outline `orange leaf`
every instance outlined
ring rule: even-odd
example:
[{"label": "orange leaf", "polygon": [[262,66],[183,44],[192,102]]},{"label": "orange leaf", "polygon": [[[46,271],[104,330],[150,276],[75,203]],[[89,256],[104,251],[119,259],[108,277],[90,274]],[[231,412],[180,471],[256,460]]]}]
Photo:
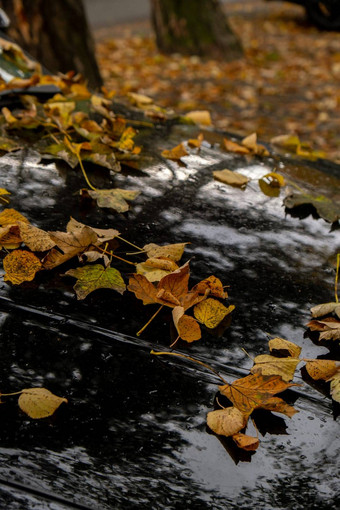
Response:
[{"label": "orange leaf", "polygon": [[175,147],[170,150],[163,150],[161,154],[164,158],[170,159],[173,160],[179,160],[183,157],[189,155],[184,146],[182,142],[179,145]]},{"label": "orange leaf", "polygon": [[128,290],[134,293],[137,298],[143,301],[143,305],[151,304],[159,302],[157,299],[157,290],[152,283],[148,281],[146,277],[140,274],[135,274],[130,277],[129,281]]},{"label": "orange leaf", "polygon": [[200,327],[194,318],[190,316],[184,314],[184,308],[180,306],[176,306],[173,310],[172,314],[175,326],[180,337],[181,338],[189,343],[201,339],[201,332]]},{"label": "orange leaf", "polygon": [[223,139],[224,147],[228,152],[230,152],[244,154],[249,154],[250,151],[245,147],[234,142],[226,138]]},{"label": "orange leaf", "polygon": [[3,261],[3,266],[6,273],[3,280],[12,282],[14,284],[18,285],[26,281],[31,281],[34,279],[36,272],[40,270],[42,266],[40,260],[32,253],[27,251],[21,250],[15,250],[6,256]]},{"label": "orange leaf", "polygon": [[196,291],[200,294],[205,294],[208,289],[209,291],[209,295],[223,299],[227,299],[228,295],[226,291],[224,291],[222,283],[219,279],[213,275],[203,280],[194,286],[191,290]]},{"label": "orange leaf", "polygon": [[257,437],[253,437],[239,432],[233,435],[232,438],[238,447],[243,449],[247,451],[254,451],[258,448],[259,444],[259,440]]}]

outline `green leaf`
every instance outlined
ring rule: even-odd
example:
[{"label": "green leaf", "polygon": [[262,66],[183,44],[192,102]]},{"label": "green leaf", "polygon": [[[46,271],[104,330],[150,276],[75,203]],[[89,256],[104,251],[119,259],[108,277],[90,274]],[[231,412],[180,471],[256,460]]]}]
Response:
[{"label": "green leaf", "polygon": [[340,204],[322,195],[317,196],[315,195],[305,193],[291,192],[284,200],[284,206],[290,209],[298,206],[305,205],[310,205],[314,206],[316,210],[320,217],[331,223],[332,223],[340,219]]},{"label": "green leaf", "polygon": [[79,300],[84,299],[89,294],[95,290],[102,288],[106,288],[115,290],[120,293],[123,294],[126,289],[126,286],[120,272],[114,268],[109,267],[105,268],[99,264],[88,265],[67,271],[64,276],[66,275],[71,276],[77,279],[74,289]]}]

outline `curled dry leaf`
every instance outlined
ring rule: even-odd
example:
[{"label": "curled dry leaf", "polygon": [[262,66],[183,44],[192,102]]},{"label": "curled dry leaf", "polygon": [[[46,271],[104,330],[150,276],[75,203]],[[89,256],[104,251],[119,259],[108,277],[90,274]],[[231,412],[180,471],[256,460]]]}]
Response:
[{"label": "curled dry leaf", "polygon": [[18,221],[20,231],[21,239],[30,250],[35,251],[46,251],[52,249],[56,244],[51,238],[49,234],[43,230],[33,226],[27,222]]},{"label": "curled dry leaf", "polygon": [[298,358],[286,357],[288,358],[279,358],[274,356],[268,355],[260,355],[255,357],[254,361],[255,365],[250,369],[251,374],[260,373],[264,375],[277,375],[281,376],[283,380],[287,382],[292,380],[294,376],[297,365],[302,361]]},{"label": "curled dry leaf", "polygon": [[89,294],[95,290],[103,288],[111,289],[123,294],[126,289],[124,281],[119,271],[114,268],[109,267],[105,268],[99,264],[87,265],[83,267],[72,269],[66,272],[65,275],[71,276],[77,279],[77,283],[73,286],[79,300],[84,299]]},{"label": "curled dry leaf", "polygon": [[281,376],[273,375],[268,375],[268,376],[257,373],[237,380],[230,384],[219,387],[220,392],[224,395],[243,413],[247,415],[251,413],[256,408],[260,408],[274,395],[283,391],[297,384],[288,383],[282,380]]},{"label": "curled dry leaf", "polygon": [[238,408],[233,406],[228,408],[212,411],[207,414],[207,424],[210,429],[217,434],[227,436],[227,437],[232,436],[237,433],[245,427],[247,422],[247,416],[241,412]]},{"label": "curled dry leaf", "polygon": [[172,260],[176,262],[180,260],[183,254],[185,246],[189,243],[178,243],[167,245],[161,246],[154,243],[149,243],[142,248],[147,254],[149,258],[154,258],[165,257]]},{"label": "curled dry leaf", "polygon": [[88,226],[78,221],[71,217],[70,221],[68,223],[66,228],[67,232],[72,232],[81,230],[83,227],[87,227],[93,230],[98,237],[98,241],[97,244],[101,244],[109,241],[113,239],[120,234],[116,229],[101,229],[93,227]]},{"label": "curled dry leaf", "polygon": [[235,307],[234,305],[230,305],[228,308],[218,301],[212,298],[207,299],[197,304],[194,308],[194,314],[196,319],[207,327],[212,329],[216,327],[224,318],[227,315],[233,311]]},{"label": "curled dry leaf", "polygon": [[173,310],[172,314],[174,323],[178,333],[181,339],[189,343],[201,339],[201,332],[200,327],[194,318],[185,314],[184,312],[184,308],[180,306],[176,306]]},{"label": "curled dry leaf", "polygon": [[19,226],[17,225],[7,225],[0,228],[0,247],[7,249],[16,249],[21,245],[22,241],[20,233]]},{"label": "curled dry leaf", "polygon": [[30,417],[34,419],[39,419],[48,417],[54,414],[54,413],[62,403],[68,403],[67,399],[55,395],[45,388],[31,388],[23,390],[18,400],[19,407]]},{"label": "curled dry leaf", "polygon": [[64,254],[70,254],[72,257],[78,253],[85,251],[90,245],[97,243],[98,237],[91,227],[85,226],[83,228],[79,229],[69,232],[48,232],[51,238]]},{"label": "curled dry leaf", "polygon": [[226,169],[224,170],[218,171],[214,171],[213,174],[214,179],[225,184],[227,184],[236,187],[243,187],[249,182],[249,178],[239,173]]},{"label": "curled dry leaf", "polygon": [[24,250],[15,250],[6,256],[3,261],[3,265],[5,272],[4,280],[9,281],[14,284],[18,285],[26,281],[32,281],[37,273],[42,267],[40,260],[32,253]]},{"label": "curled dry leaf", "polygon": [[298,358],[301,352],[301,347],[290,341],[277,337],[278,338],[271,339],[269,342],[269,348],[271,352],[274,350],[284,351],[288,351],[290,356],[294,358]]},{"label": "curled dry leaf", "polygon": [[314,320],[310,321],[307,325],[312,331],[319,331],[320,333],[319,337],[319,341],[326,340],[340,340],[340,320],[330,317],[322,321],[318,320]]},{"label": "curled dry leaf", "polygon": [[306,363],[306,369],[309,375],[315,380],[323,380],[330,383],[330,393],[334,401],[340,402],[340,361],[319,359],[316,360],[308,360]]},{"label": "curled dry leaf", "polygon": [[159,269],[163,270],[169,273],[173,272],[179,269],[179,267],[173,260],[161,257],[159,258],[154,257],[147,259],[144,263],[145,266],[150,268]]},{"label": "curled dry leaf", "polygon": [[212,296],[223,299],[226,299],[228,296],[227,292],[224,289],[222,282],[215,276],[211,275],[211,276],[203,280],[197,284],[191,290],[200,294],[207,294],[207,290],[211,297]]},{"label": "curled dry leaf", "polygon": [[232,438],[238,447],[243,449],[247,451],[254,451],[258,448],[259,444],[260,443],[258,438],[257,437],[253,437],[239,432],[239,433],[233,435]]}]

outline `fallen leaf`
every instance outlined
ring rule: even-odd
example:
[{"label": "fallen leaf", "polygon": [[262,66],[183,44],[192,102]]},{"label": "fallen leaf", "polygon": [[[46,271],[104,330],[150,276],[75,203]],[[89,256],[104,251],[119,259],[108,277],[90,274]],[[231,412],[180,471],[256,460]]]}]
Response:
[{"label": "fallen leaf", "polygon": [[212,296],[223,299],[227,299],[228,295],[223,286],[221,281],[213,275],[209,277],[196,284],[192,289],[192,291],[196,291],[200,294],[206,294],[207,290],[209,291],[209,295]]},{"label": "fallen leaf", "polygon": [[55,246],[55,242],[51,239],[48,233],[38,228],[31,225],[31,224],[20,221],[18,221],[20,231],[20,235],[22,240],[29,249],[33,251],[45,251],[49,250]]},{"label": "fallen leaf", "polygon": [[290,341],[277,337],[278,338],[271,339],[269,342],[269,347],[270,351],[277,350],[282,351],[280,350],[288,351],[290,356],[294,358],[298,358],[301,352],[301,347]]},{"label": "fallen leaf", "polygon": [[0,247],[8,250],[17,248],[21,245],[22,241],[20,233],[19,226],[15,224],[16,225],[7,225],[3,227],[0,227]]},{"label": "fallen leaf", "polygon": [[226,138],[223,139],[224,148],[229,152],[237,153],[242,154],[248,154],[250,153],[249,149],[248,149],[245,147]]},{"label": "fallen leaf", "polygon": [[261,190],[266,196],[277,197],[280,193],[280,188],[285,185],[285,181],[283,177],[279,174],[274,172],[270,172],[265,175],[259,179],[258,183]]},{"label": "fallen leaf", "polygon": [[136,272],[141,275],[145,276],[149,282],[159,282],[162,278],[168,274],[169,274],[169,271],[163,270],[161,269],[148,266],[144,263],[138,263],[136,266]]},{"label": "fallen leaf", "polygon": [[270,143],[279,147],[290,150],[295,152],[298,146],[299,148],[300,144],[300,140],[298,136],[293,134],[285,134],[283,135],[279,135],[272,138],[271,137]]},{"label": "fallen leaf", "polygon": [[207,110],[194,110],[196,111],[191,111],[187,113],[186,112],[185,118],[190,120],[197,124],[203,125],[204,126],[208,126],[212,125],[212,122],[210,112]]},{"label": "fallen leaf", "polygon": [[153,103],[153,99],[145,95],[131,92],[130,91],[127,95],[131,103],[136,106],[140,108],[150,105]]},{"label": "fallen leaf", "polygon": [[58,247],[64,254],[68,254],[72,257],[78,253],[85,251],[90,245],[94,245],[98,242],[98,237],[91,227],[86,226],[69,232],[62,232],[58,231],[54,232],[49,232],[50,237]]},{"label": "fallen leaf", "polygon": [[67,399],[55,395],[45,388],[28,388],[30,389],[23,389],[18,401],[19,406],[23,412],[27,414],[30,418],[37,419],[45,418],[53,415],[62,403],[68,403]]},{"label": "fallen leaf", "polygon": [[29,223],[28,219],[20,213],[14,209],[13,209],[8,208],[3,210],[0,214],[0,224],[1,226],[17,224],[18,221],[23,221],[21,222]]},{"label": "fallen leaf", "polygon": [[22,146],[18,144],[19,143],[14,140],[6,137],[0,136],[0,150],[6,151],[7,152],[11,152],[16,151],[22,148]]},{"label": "fallen leaf", "polygon": [[220,392],[224,395],[244,414],[249,415],[255,408],[259,408],[269,400],[275,394],[284,391],[295,384],[284,382],[280,376],[276,375],[263,375],[258,373],[236,380],[232,384],[228,384],[219,387]]},{"label": "fallen leaf", "polygon": [[326,340],[340,340],[340,320],[331,317],[322,321],[318,320],[314,320],[310,321],[307,325],[312,331],[320,331],[319,341]]},{"label": "fallen leaf", "polygon": [[170,259],[176,262],[180,260],[183,254],[185,246],[189,243],[179,243],[161,246],[154,243],[149,243],[142,248],[147,254],[149,258],[154,258],[165,257]]},{"label": "fallen leaf", "polygon": [[258,438],[257,437],[253,437],[239,432],[239,433],[233,435],[232,438],[238,447],[243,449],[247,451],[254,451],[258,448],[259,444],[260,443]]},{"label": "fallen leaf", "polygon": [[257,144],[257,135],[256,133],[252,133],[252,134],[244,138],[240,143],[255,154],[261,156],[269,156],[269,152],[267,150],[263,145]]},{"label": "fallen leaf", "polygon": [[227,308],[221,303],[217,300],[212,298],[209,298],[197,304],[194,308],[194,316],[199,322],[212,329],[216,327],[224,318],[227,315],[233,311],[235,307],[234,305],[231,305]]},{"label": "fallen leaf", "polygon": [[239,173],[226,169],[224,170],[218,171],[214,171],[213,174],[214,179],[225,184],[226,184],[237,187],[243,187],[248,183],[250,179],[247,177]]},{"label": "fallen leaf", "polygon": [[304,205],[309,205],[313,206],[316,210],[320,217],[331,223],[332,223],[340,219],[340,203],[334,201],[322,195],[317,195],[297,192],[293,191],[289,191],[283,202],[285,207],[288,209],[292,209],[299,206]]},{"label": "fallen leaf", "polygon": [[140,191],[126,190],[116,188],[107,190],[103,189],[94,191],[92,190],[81,190],[81,193],[85,192],[92,198],[97,201],[98,207],[111,208],[115,210],[120,213],[125,212],[129,210],[129,206],[128,201],[134,200],[140,193]]},{"label": "fallen leaf", "polygon": [[313,317],[315,318],[324,316],[332,313],[334,312],[340,319],[340,303],[334,302],[328,302],[330,303],[325,303],[312,307],[310,311],[311,311]]},{"label": "fallen leaf", "polygon": [[172,314],[174,323],[178,333],[181,339],[189,343],[201,339],[201,331],[199,325],[193,317],[186,315],[183,307],[178,306],[173,309]]},{"label": "fallen leaf", "polygon": [[316,359],[314,360],[310,360],[306,361],[306,369],[308,373],[312,379],[317,380],[323,379],[321,380],[327,381],[333,377],[336,373],[340,371],[340,363],[339,361],[324,359]]},{"label": "fallen leaf", "polygon": [[289,417],[291,417],[299,411],[294,408],[294,407],[288,404],[282,399],[278,397],[270,397],[266,402],[261,404],[259,408],[267,410],[273,412],[275,412],[283,414]]},{"label": "fallen leaf", "polygon": [[98,239],[97,244],[101,244],[109,241],[113,239],[120,234],[118,230],[114,229],[102,229],[91,227],[80,222],[71,217],[70,221],[68,223],[66,228],[67,232],[79,231],[85,226],[93,230],[93,232],[97,235]]},{"label": "fallen leaf", "polygon": [[190,155],[189,154],[185,148],[183,143],[180,143],[180,144],[173,148],[169,150],[163,150],[161,154],[164,158],[176,161],[181,159],[182,157],[186,156]]},{"label": "fallen leaf", "polygon": [[156,296],[158,291],[154,285],[144,276],[140,274],[135,274],[130,277],[129,281],[128,290],[134,293],[137,299],[142,300],[144,305],[157,303],[158,301]]},{"label": "fallen leaf", "polygon": [[247,420],[247,416],[243,414],[240,410],[233,406],[218,410],[212,411],[207,414],[207,424],[210,429],[217,434],[227,436],[227,437],[232,436],[237,433],[246,426]]},{"label": "fallen leaf", "polygon": [[263,375],[277,375],[281,376],[283,380],[287,382],[292,380],[297,366],[301,360],[298,358],[287,357],[285,358],[280,358],[273,356],[264,354],[266,355],[260,355],[255,357],[254,361],[255,365],[250,369],[251,374],[260,373]]},{"label": "fallen leaf", "polygon": [[103,288],[111,289],[123,294],[126,289],[125,284],[120,272],[114,268],[109,267],[105,268],[100,264],[96,264],[94,265],[88,265],[67,271],[64,276],[71,276],[77,279],[74,289],[79,300],[84,299],[89,294],[95,290]]},{"label": "fallen leaf", "polygon": [[189,139],[188,141],[188,145],[191,147],[197,148],[199,149],[201,147],[204,137],[202,133],[200,133],[196,139]]},{"label": "fallen leaf", "polygon": [[15,285],[19,285],[26,281],[32,281],[37,273],[42,267],[40,260],[31,252],[23,250],[15,250],[7,255],[3,260],[3,266],[5,273],[4,280],[9,281]]},{"label": "fallen leaf", "polygon": [[333,399],[334,400],[340,403],[340,373],[338,373],[331,379],[330,392],[330,393]]},{"label": "fallen leaf", "polygon": [[167,258],[159,257],[160,258],[155,257],[151,257],[144,262],[144,267],[146,267],[163,270],[169,273],[173,272],[179,269],[179,266],[172,260]]}]

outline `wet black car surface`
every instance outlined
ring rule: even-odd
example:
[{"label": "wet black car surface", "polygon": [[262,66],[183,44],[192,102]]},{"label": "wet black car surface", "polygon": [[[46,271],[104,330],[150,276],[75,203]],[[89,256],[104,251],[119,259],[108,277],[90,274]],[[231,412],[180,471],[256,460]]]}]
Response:
[{"label": "wet black car surface", "polygon": [[[167,350],[172,340],[171,313],[164,310],[139,338],[135,334],[154,312],[153,306],[144,306],[129,292],[122,296],[110,290],[99,290],[78,302],[72,288],[75,280],[61,276],[71,264],[39,275],[33,282],[17,286],[0,282],[1,364],[1,389],[6,393],[26,387],[43,386],[69,400],[52,419],[32,421],[9,402],[1,406],[0,499],[2,508],[43,509],[89,508],[94,509],[158,508],[216,509],[225,508],[298,509],[306,508],[335,509],[339,507],[339,419],[331,400],[305,383],[299,374],[294,381],[302,384],[286,393],[299,412],[291,419],[259,412],[257,425],[262,443],[254,456],[225,447],[206,427],[206,413],[212,409],[219,380],[200,367],[174,359],[161,359],[150,356],[150,349]],[[199,134],[197,127],[172,124],[141,133],[145,156],[142,171],[125,168],[114,179],[116,186],[143,191],[126,214],[82,205],[76,192],[82,187],[80,174],[59,163],[44,161],[30,148],[0,157],[1,186],[12,192],[10,205],[43,230],[64,230],[70,216],[90,226],[118,229],[124,237],[136,244],[189,242],[182,261],[190,260],[192,285],[213,273],[227,285],[231,303],[236,305],[230,327],[219,337],[205,332],[200,342],[177,344],[177,350],[212,365],[230,381],[248,374],[252,363],[241,348],[253,356],[267,351],[267,334],[284,337],[302,346],[306,359],[329,354],[327,347],[314,344],[305,334],[311,306],[333,299],[334,277],[331,261],[339,250],[339,229],[303,210],[295,217],[282,206],[282,197],[270,198],[260,192],[256,179],[276,168],[281,174],[321,193],[326,192],[335,198],[339,191],[339,166],[324,162],[309,162],[276,155],[266,158],[240,156],[219,150],[220,134],[206,131],[204,145],[183,159],[184,165],[158,157],[161,151]],[[254,179],[245,190],[225,186],[212,178],[213,169],[235,169]],[[93,178],[104,188],[108,186],[109,173],[93,168]],[[126,266],[118,262],[116,267],[126,273]]]}]

